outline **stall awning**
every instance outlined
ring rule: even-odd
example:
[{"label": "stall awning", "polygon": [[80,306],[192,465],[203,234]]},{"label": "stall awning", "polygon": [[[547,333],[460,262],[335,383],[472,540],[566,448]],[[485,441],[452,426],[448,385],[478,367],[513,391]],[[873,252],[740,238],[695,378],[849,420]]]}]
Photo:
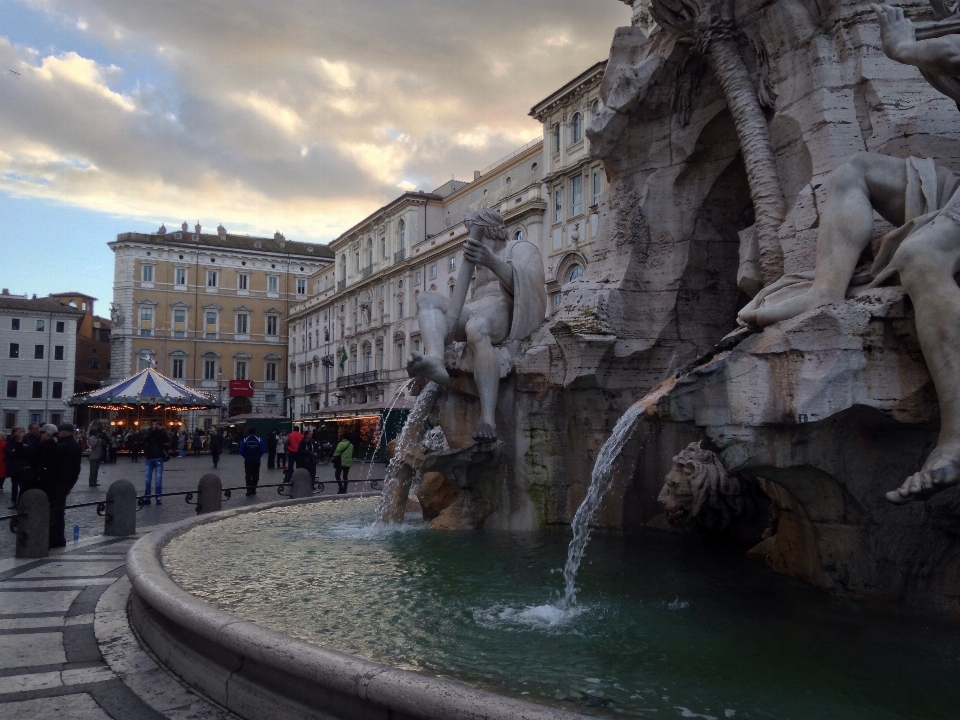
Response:
[{"label": "stall awning", "polygon": [[403,398],[396,401],[396,403],[383,401],[376,401],[335,406],[332,406],[308,413],[304,413],[302,420],[308,422],[316,420],[348,419],[369,416],[379,416],[392,407],[392,411],[408,411],[413,408],[414,403],[410,400]]}]

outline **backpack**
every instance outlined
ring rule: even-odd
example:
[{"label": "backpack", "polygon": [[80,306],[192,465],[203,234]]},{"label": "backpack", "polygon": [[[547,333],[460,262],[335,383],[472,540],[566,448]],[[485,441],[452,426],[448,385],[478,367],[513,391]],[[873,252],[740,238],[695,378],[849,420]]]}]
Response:
[{"label": "backpack", "polygon": [[247,451],[254,453],[259,452],[260,448],[260,440],[257,436],[253,435],[248,435],[244,442],[244,446]]}]

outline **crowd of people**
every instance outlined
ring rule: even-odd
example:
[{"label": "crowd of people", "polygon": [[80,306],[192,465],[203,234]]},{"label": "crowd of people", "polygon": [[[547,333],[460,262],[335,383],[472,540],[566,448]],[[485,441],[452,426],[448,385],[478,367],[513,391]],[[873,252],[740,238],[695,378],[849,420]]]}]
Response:
[{"label": "crowd of people", "polygon": [[15,509],[20,495],[30,489],[38,489],[46,493],[50,506],[50,524],[49,539],[50,547],[66,547],[64,508],[68,496],[79,478],[83,451],[76,437],[76,429],[70,422],[58,425],[31,423],[26,430],[22,427],[14,427],[9,437],[0,430],[0,489],[8,478],[12,484],[12,505],[7,509]]}]

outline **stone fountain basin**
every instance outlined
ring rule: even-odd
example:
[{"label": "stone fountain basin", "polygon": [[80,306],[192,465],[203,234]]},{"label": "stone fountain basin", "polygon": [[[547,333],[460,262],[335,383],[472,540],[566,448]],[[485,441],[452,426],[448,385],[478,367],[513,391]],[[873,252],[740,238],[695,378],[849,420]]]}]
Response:
[{"label": "stone fountain basin", "polygon": [[373,719],[378,718],[556,720],[587,717],[472,688],[466,685],[384,665],[290,637],[224,611],[183,590],[169,576],[161,560],[163,548],[174,539],[197,526],[271,508],[368,496],[370,494],[349,494],[336,497],[278,501],[191,518],[152,533],[137,541],[127,555],[126,569],[133,588],[129,610],[131,623],[141,640],[165,666],[192,687],[247,720],[301,718]]}]

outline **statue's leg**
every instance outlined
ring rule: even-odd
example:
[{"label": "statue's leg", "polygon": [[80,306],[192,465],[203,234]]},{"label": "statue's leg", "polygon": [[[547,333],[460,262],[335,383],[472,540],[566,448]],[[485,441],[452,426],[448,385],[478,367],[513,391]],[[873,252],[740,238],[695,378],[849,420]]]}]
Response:
[{"label": "statue's leg", "polygon": [[472,351],[474,360],[474,376],[481,404],[481,419],[473,438],[479,442],[494,442],[496,438],[496,429],[495,412],[500,379],[500,365],[493,348],[493,344],[501,342],[508,336],[510,328],[510,311],[508,306],[502,302],[477,307],[466,324],[466,334],[467,342]]},{"label": "statue's leg", "polygon": [[825,183],[825,204],[820,210],[820,224],[817,242],[815,281],[808,292],[772,306],[763,306],[754,311],[740,313],[740,319],[747,323],[763,326],[794,317],[811,309],[843,300],[859,258],[872,239],[874,230],[874,210],[897,226],[903,223],[905,194],[907,178],[905,160],[877,154],[864,153],[852,157],[830,173]]},{"label": "statue's leg", "polygon": [[423,354],[415,351],[411,352],[406,366],[409,375],[425,377],[443,386],[450,380],[443,361],[445,340],[449,330],[446,315],[449,299],[441,294],[433,292],[424,292],[417,298],[418,312],[418,319],[424,350]]},{"label": "statue's leg", "polygon": [[888,500],[897,504],[922,499],[960,483],[960,290],[954,278],[960,267],[960,224],[942,215],[906,239],[895,254],[893,261],[900,275],[903,286],[913,302],[918,335],[923,353],[937,392],[941,414],[941,428],[937,445],[926,460],[921,470],[908,478],[899,488],[886,494]]}]

